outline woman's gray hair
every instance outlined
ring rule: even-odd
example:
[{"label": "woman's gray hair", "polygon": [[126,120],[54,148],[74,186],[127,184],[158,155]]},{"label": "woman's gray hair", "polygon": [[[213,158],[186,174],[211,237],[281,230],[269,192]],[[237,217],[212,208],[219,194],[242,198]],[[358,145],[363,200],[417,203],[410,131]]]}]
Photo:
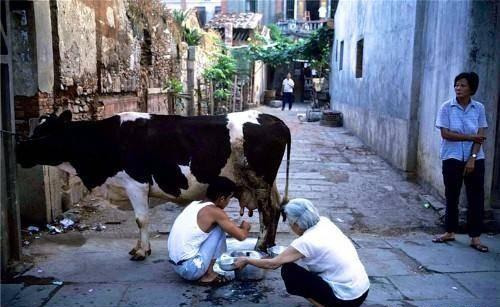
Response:
[{"label": "woman's gray hair", "polygon": [[284,209],[289,225],[297,224],[298,227],[304,231],[312,227],[317,224],[320,218],[318,211],[314,206],[311,201],[303,198],[298,198],[290,200],[285,206]]}]

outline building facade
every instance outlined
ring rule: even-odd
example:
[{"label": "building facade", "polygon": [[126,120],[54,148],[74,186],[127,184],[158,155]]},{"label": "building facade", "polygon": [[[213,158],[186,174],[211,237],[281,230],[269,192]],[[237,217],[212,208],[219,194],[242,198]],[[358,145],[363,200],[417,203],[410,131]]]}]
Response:
[{"label": "building facade", "polygon": [[463,71],[476,71],[480,78],[480,85],[474,99],[484,103],[488,122],[487,141],[484,145],[486,156],[485,190],[487,207],[499,208],[500,175],[499,118],[499,25],[498,4],[493,1],[367,1],[354,0],[350,1],[340,1],[334,18],[335,26],[335,37],[331,63],[330,89],[332,108],[343,112],[345,126],[353,131],[379,154],[396,167],[406,172],[415,172],[421,182],[431,187],[440,194],[444,195],[439,154],[440,142],[440,131],[435,128],[436,114],[441,104],[454,96],[453,80],[456,75]]}]

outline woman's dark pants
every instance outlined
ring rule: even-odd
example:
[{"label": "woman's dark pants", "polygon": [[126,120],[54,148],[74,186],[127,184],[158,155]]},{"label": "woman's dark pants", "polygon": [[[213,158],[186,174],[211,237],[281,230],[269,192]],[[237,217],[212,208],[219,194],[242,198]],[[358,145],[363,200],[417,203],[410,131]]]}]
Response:
[{"label": "woman's dark pants", "polygon": [[354,300],[350,300],[348,301],[337,298],[329,285],[319,276],[294,263],[287,263],[282,266],[281,275],[283,279],[288,293],[294,295],[301,296],[307,299],[311,299],[325,306],[337,306],[356,307],[361,305],[368,295],[368,290],[360,297]]},{"label": "woman's dark pants", "polygon": [[458,207],[462,181],[465,185],[468,206],[467,215],[467,229],[470,237],[477,237],[481,235],[484,204],[484,174],[485,170],[484,159],[476,160],[473,172],[467,175],[463,175],[466,162],[453,159],[448,159],[442,161],[442,171],[445,188],[446,206],[445,225],[447,232],[456,232],[458,228],[459,211]]},{"label": "woman's dark pants", "polygon": [[289,109],[290,110],[291,110],[293,102],[294,102],[294,97],[293,92],[285,92],[283,93],[282,102],[282,110],[284,110],[287,103],[288,103]]}]

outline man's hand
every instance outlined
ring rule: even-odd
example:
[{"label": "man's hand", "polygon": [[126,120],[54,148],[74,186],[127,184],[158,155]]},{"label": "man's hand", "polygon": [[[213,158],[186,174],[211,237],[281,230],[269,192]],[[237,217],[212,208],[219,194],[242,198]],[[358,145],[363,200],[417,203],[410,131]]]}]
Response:
[{"label": "man's hand", "polygon": [[475,135],[471,135],[470,134],[469,139],[475,143],[482,144],[486,139],[486,137],[482,135],[478,134],[473,134]]},{"label": "man's hand", "polygon": [[251,224],[246,221],[242,221],[240,227],[242,229],[248,232],[249,232],[251,228]]},{"label": "man's hand", "polygon": [[237,269],[241,269],[245,267],[248,263],[248,258],[246,257],[239,257],[235,260],[234,265]]},{"label": "man's hand", "polygon": [[474,171],[475,163],[475,158],[471,157],[470,157],[467,162],[464,169],[464,174],[465,176],[472,173]]}]

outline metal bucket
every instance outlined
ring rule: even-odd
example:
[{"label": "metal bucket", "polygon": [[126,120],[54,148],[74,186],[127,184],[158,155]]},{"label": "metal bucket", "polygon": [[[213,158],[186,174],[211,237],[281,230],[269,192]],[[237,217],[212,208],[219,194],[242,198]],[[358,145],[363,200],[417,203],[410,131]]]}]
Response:
[{"label": "metal bucket", "polygon": [[[239,269],[235,270],[235,279],[242,281],[255,281],[263,279],[265,277],[267,270],[259,268],[255,266],[247,264],[243,269]],[[243,250],[241,251],[235,251],[230,254],[231,257],[240,257],[242,256],[257,259],[263,258],[262,254],[256,251],[252,250]]]},{"label": "metal bucket", "polygon": [[323,111],[314,109],[310,109],[306,111],[306,118],[308,122],[314,122],[319,121],[322,117],[322,112]]}]

